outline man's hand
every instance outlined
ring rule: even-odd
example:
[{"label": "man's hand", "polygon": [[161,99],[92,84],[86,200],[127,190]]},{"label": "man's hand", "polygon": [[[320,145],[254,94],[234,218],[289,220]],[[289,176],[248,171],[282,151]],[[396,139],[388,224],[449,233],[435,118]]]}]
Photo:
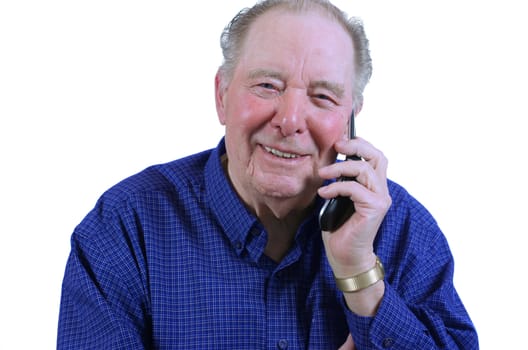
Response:
[{"label": "man's hand", "polygon": [[[319,189],[319,195],[326,199],[338,196],[347,196],[354,202],[355,212],[339,229],[332,233],[323,230],[323,239],[328,259],[335,276],[339,278],[345,278],[355,276],[372,268],[375,264],[376,258],[373,248],[373,243],[378,230],[391,204],[387,183],[387,160],[383,153],[361,138],[350,140],[342,140],[336,143],[335,148],[338,153],[360,156],[364,161],[346,161],[333,164],[320,169],[318,174],[325,179],[338,178],[343,176],[356,178],[356,181],[338,181]],[[357,293],[346,293],[345,297],[351,310],[365,315],[374,313],[383,295],[384,287],[382,282]],[[364,308],[349,304],[349,299],[357,299],[358,296],[366,296],[372,287],[371,300],[358,300],[358,302],[369,302],[368,307]]]}]

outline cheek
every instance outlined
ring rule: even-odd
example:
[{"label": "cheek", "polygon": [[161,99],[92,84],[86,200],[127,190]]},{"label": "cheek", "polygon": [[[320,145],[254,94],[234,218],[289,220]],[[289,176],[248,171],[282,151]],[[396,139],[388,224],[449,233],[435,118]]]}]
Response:
[{"label": "cheek", "polygon": [[334,144],[343,137],[346,127],[346,122],[340,117],[337,116],[329,118],[329,117],[322,118],[312,124],[312,135],[319,149],[323,153],[330,153],[335,156]]},{"label": "cheek", "polygon": [[265,123],[269,115],[273,113],[273,108],[268,101],[264,101],[261,99],[256,98],[250,94],[246,93],[237,93],[230,96],[230,101],[237,101],[234,103],[229,105],[226,109],[226,127],[232,126],[231,127],[239,131],[245,130],[247,132],[257,129]]},{"label": "cheek", "polygon": [[229,97],[228,101],[235,101],[226,105],[225,114],[225,137],[230,159],[235,160],[244,168],[249,166],[249,162],[254,146],[252,140],[254,135],[266,122],[266,117],[269,113],[270,107],[247,94],[238,92],[240,93],[232,93]]}]

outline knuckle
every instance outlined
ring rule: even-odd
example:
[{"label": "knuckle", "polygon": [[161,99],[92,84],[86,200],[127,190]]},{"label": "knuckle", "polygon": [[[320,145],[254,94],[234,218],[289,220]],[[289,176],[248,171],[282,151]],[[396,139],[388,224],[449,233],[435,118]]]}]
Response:
[{"label": "knuckle", "polygon": [[381,153],[380,162],[385,168],[386,168],[389,162],[388,158],[386,157],[384,153]]},{"label": "knuckle", "polygon": [[378,196],[376,201],[375,206],[380,212],[387,212],[390,207],[392,203],[392,198],[388,195],[381,195],[383,196]]},{"label": "knuckle", "polygon": [[388,193],[385,197],[384,204],[385,202],[384,210],[387,211],[388,211],[392,204],[392,198]]}]

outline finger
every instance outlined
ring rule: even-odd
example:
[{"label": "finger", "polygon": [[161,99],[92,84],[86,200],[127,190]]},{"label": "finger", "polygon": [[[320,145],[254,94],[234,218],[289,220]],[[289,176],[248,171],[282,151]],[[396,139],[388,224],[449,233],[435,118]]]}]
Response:
[{"label": "finger", "polygon": [[336,163],[320,169],[319,173],[321,177],[326,179],[346,177],[346,178],[353,179],[364,186],[368,189],[375,192],[383,192],[387,190],[386,178],[386,174],[377,172],[375,170],[371,165],[366,162],[360,161],[346,161],[342,162]]},{"label": "finger", "polygon": [[356,155],[360,157],[368,163],[377,171],[386,172],[388,161],[384,154],[381,151],[365,140],[360,138],[356,138],[352,140],[342,140],[337,142],[335,146],[336,151],[343,154],[348,155]]},{"label": "finger", "polygon": [[356,181],[337,181],[327,185],[319,188],[318,192],[320,196],[327,199],[332,198],[339,196],[348,197],[356,201],[367,196],[372,192],[364,186]]},{"label": "finger", "polygon": [[[375,183],[381,186],[376,190],[381,190],[388,191],[387,184],[387,176],[388,160],[382,152],[363,139],[357,137],[357,139],[336,143],[336,149],[340,152],[352,152],[346,154],[353,154],[358,155],[368,164],[372,167],[377,175],[379,182]],[[364,182],[360,179],[357,180],[366,184],[370,182]],[[367,187],[372,188],[371,186],[367,185]]]},{"label": "finger", "polygon": [[381,193],[375,193],[367,189],[357,182],[351,182],[347,183],[343,182],[336,182],[334,183],[319,189],[319,195],[323,198],[327,199],[336,197],[337,196],[349,197],[354,204],[357,212],[361,212],[363,216],[376,216],[380,212],[386,212],[391,203],[391,198],[389,194],[385,192]]},{"label": "finger", "polygon": [[377,192],[371,191],[361,184],[355,181],[337,181],[326,186],[319,188],[318,193],[322,198],[329,199],[338,196],[348,197],[355,203],[356,211],[361,211],[363,214],[368,216],[378,212],[386,212],[390,206],[392,201],[388,190]]}]

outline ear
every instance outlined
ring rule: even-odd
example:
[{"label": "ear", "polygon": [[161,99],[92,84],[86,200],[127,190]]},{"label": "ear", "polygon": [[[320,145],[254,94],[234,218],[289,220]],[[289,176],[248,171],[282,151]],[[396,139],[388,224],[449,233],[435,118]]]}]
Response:
[{"label": "ear", "polygon": [[[363,98],[359,99],[357,99],[353,104],[352,110],[354,118],[357,118],[358,114],[361,112],[363,105]],[[343,136],[346,140],[349,137],[350,119],[347,124],[347,126],[343,134]]]},{"label": "ear", "polygon": [[355,102],[353,106],[354,114],[355,117],[357,117],[361,111],[363,106],[363,98],[359,99]]},{"label": "ear", "polygon": [[225,125],[226,121],[225,104],[224,99],[227,88],[227,84],[223,75],[220,69],[216,72],[215,81],[215,100],[217,113],[219,120],[222,125]]}]

